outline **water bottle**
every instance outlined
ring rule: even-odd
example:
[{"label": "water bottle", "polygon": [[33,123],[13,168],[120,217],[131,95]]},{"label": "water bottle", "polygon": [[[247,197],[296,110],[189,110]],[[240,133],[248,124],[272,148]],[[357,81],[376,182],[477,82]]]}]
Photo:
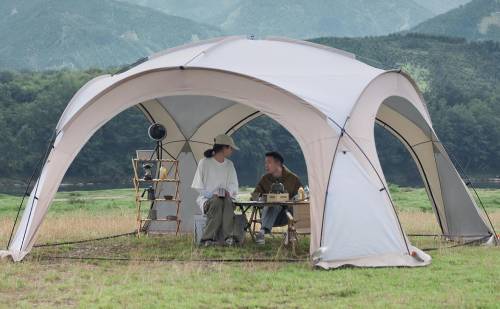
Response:
[{"label": "water bottle", "polygon": [[159,177],[162,181],[163,180],[167,179],[167,170],[166,168],[162,166],[160,169],[160,173]]},{"label": "water bottle", "polygon": [[303,187],[301,187],[303,186],[299,187],[298,192],[298,197],[297,199],[301,201],[305,199],[305,191]]}]

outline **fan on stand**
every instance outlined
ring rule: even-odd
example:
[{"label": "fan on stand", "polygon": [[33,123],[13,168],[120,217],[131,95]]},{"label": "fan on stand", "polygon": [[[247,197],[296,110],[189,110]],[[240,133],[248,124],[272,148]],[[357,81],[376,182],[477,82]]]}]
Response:
[{"label": "fan on stand", "polygon": [[156,154],[157,160],[161,159],[162,155],[162,147],[163,149],[162,141],[166,138],[167,134],[167,130],[166,129],[162,124],[158,123],[153,123],[148,129],[148,135],[152,140],[156,142],[156,145],[155,150],[152,155]]},{"label": "fan on stand", "polygon": [[[163,147],[162,142],[167,136],[167,132],[166,127],[159,123],[153,123],[148,129],[148,134],[149,138],[155,141],[156,145],[154,150],[151,155],[149,159],[151,161],[156,154],[156,160],[161,160],[162,158]],[[150,208],[148,217],[151,219],[156,219],[157,216],[154,207],[156,196],[157,183],[146,188],[142,195],[143,195],[147,192],[148,196],[148,200],[151,200]],[[147,162],[142,165],[144,172],[143,180],[153,180],[152,172],[153,166],[151,162]],[[142,230],[146,232],[149,227],[150,221],[147,221],[144,225]]]}]

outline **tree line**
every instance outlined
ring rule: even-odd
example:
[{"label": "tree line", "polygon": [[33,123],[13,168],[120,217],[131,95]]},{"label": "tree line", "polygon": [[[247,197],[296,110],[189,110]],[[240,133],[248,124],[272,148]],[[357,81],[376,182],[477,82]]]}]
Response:
[{"label": "tree line", "polygon": [[[500,174],[500,84],[500,47],[498,43],[488,42],[469,43],[460,39],[422,35],[409,34],[367,38],[320,38],[312,41],[347,50],[361,56],[360,60],[376,66],[399,67],[409,72],[419,85],[426,101],[437,133],[454,158],[461,163],[470,175],[496,176]],[[81,71],[63,70],[59,71],[29,72],[0,71],[0,153],[2,157],[0,165],[0,180],[20,180],[28,177],[42,154],[62,112],[72,96],[85,82],[97,76],[114,70],[91,69]],[[66,180],[83,180],[93,182],[124,184],[129,181],[131,173],[130,159],[136,150],[152,147],[146,133],[148,124],[140,111],[132,107],[114,118],[95,134],[75,160],[66,176]],[[269,150],[280,150],[285,154],[288,166],[302,177],[306,179],[306,166],[300,149],[293,137],[277,123],[266,117],[260,117],[238,131],[235,137],[242,149],[233,156],[239,175],[242,185],[253,185],[263,172],[263,153]],[[390,181],[402,184],[418,184],[418,174],[406,150],[394,137],[378,128],[375,133],[378,148],[385,174]]]}]

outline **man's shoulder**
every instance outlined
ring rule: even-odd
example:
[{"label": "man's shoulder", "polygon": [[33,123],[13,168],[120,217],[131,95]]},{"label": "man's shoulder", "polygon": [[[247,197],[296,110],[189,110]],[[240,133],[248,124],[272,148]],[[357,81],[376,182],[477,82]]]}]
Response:
[{"label": "man's shoulder", "polygon": [[272,180],[273,178],[273,177],[270,173],[266,173],[261,176],[260,181]]},{"label": "man's shoulder", "polygon": [[299,176],[286,167],[285,166],[285,170],[287,174],[287,177],[294,178],[292,179],[300,180]]}]

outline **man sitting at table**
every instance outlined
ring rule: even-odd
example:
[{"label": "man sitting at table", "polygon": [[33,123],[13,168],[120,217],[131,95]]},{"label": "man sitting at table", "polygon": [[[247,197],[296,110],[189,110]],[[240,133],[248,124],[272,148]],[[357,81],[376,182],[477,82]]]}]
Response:
[{"label": "man sitting at table", "polygon": [[[252,194],[252,199],[256,200],[261,195],[271,192],[271,187],[276,181],[282,183],[286,192],[289,193],[290,198],[294,197],[297,193],[299,188],[302,186],[299,177],[288,169],[284,164],[283,156],[277,152],[272,151],[265,154],[265,167],[266,173],[260,180]],[[288,221],[285,208],[281,207],[264,207],[262,212],[261,223],[261,228],[255,239],[257,244],[265,244],[265,234],[271,233],[272,227],[285,225]]]}]

